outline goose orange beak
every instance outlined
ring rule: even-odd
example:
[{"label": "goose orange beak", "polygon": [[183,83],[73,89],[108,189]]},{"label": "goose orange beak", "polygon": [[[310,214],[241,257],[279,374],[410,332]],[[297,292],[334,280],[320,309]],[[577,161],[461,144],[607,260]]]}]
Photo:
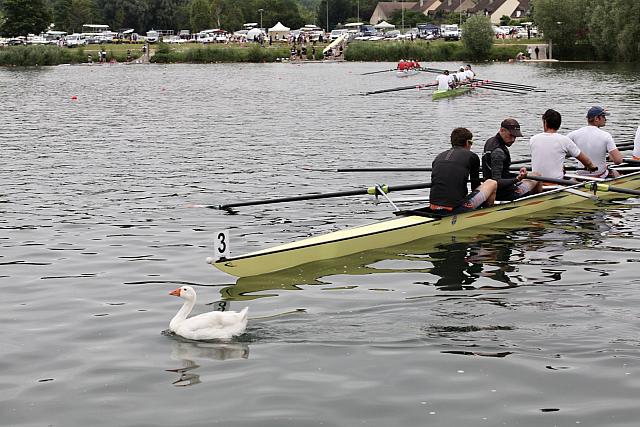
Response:
[{"label": "goose orange beak", "polygon": [[177,296],[179,297],[181,293],[181,289],[179,288],[177,288],[175,289],[168,294],[170,295]]}]

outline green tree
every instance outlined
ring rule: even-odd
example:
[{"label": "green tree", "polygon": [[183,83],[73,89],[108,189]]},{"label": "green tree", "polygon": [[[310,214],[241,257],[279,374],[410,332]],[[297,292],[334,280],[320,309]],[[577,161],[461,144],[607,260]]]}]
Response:
[{"label": "green tree", "polygon": [[53,7],[53,21],[55,25],[56,30],[64,31],[68,31],[71,25],[71,13],[73,5],[72,0],[55,0]]},{"label": "green tree", "polygon": [[77,32],[81,32],[83,24],[98,23],[103,23],[104,20],[98,7],[94,0],[72,0],[72,7],[69,13],[69,27],[63,30],[70,33]]},{"label": "green tree", "polygon": [[534,19],[542,30],[546,39],[553,41],[554,56],[559,57],[571,57],[575,51],[577,42],[587,40],[587,11],[593,8],[594,4],[603,0],[535,0]]},{"label": "green tree", "polygon": [[52,15],[50,9],[44,0],[4,0],[3,6],[4,14],[4,20],[2,28],[2,34],[9,36],[27,35],[28,33],[38,34],[46,30],[51,22]]},{"label": "green tree", "polygon": [[194,0],[191,4],[190,22],[192,31],[197,32],[207,29],[211,27],[211,9],[210,4],[208,0]]},{"label": "green tree", "polygon": [[618,25],[617,44],[618,59],[630,62],[640,60],[640,27],[637,22],[640,22],[640,3],[637,1],[632,1],[614,0],[614,4],[617,6],[615,14]]},{"label": "green tree", "polygon": [[463,33],[462,42],[471,55],[473,59],[488,59],[493,45],[494,34],[491,22],[489,17],[478,15],[474,15],[465,22],[462,27]]},{"label": "green tree", "polygon": [[404,29],[414,27],[419,23],[423,23],[427,20],[424,14],[420,12],[412,10],[395,10],[392,14],[390,18],[389,22],[395,25],[397,29],[401,29],[404,21]]},{"label": "green tree", "polygon": [[[321,0],[316,11],[318,23],[319,22],[323,24],[317,24],[322,27],[328,27],[325,31],[331,31],[339,23],[344,24],[351,15],[351,0]],[[328,26],[327,23],[327,11],[328,13]],[[328,11],[327,8],[327,3],[328,5]]]}]

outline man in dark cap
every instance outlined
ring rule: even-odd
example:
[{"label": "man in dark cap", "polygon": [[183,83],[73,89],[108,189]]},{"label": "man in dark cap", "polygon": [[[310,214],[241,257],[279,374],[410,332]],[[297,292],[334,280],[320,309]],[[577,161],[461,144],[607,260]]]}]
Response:
[{"label": "man in dark cap", "polygon": [[521,168],[518,174],[515,174],[510,171],[511,163],[509,148],[516,140],[516,138],[522,136],[519,123],[514,118],[508,118],[502,121],[500,129],[496,135],[488,139],[485,144],[482,159],[483,178],[496,180],[497,184],[496,200],[506,201],[514,200],[527,195],[536,193],[541,191],[541,184],[536,181],[523,179],[527,173],[527,168]]}]

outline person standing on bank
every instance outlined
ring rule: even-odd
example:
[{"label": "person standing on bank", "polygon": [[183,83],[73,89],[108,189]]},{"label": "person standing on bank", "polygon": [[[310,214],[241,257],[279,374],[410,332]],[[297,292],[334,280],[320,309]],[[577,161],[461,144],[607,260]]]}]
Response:
[{"label": "person standing on bank", "polygon": [[567,155],[575,158],[583,164],[588,171],[594,172],[598,169],[587,155],[581,151],[572,140],[565,136],[557,133],[561,123],[561,117],[560,113],[552,109],[548,109],[542,116],[543,128],[543,132],[533,136],[530,140],[531,160],[532,170],[542,176],[561,180],[564,176],[564,162]]},{"label": "person standing on bank", "polygon": [[[471,211],[481,206],[492,206],[495,200],[497,184],[493,179],[488,179],[482,184],[479,177],[480,159],[471,149],[473,142],[473,135],[467,128],[455,128],[452,132],[450,138],[452,147],[448,150],[441,153],[435,158],[432,164],[432,183],[430,195],[430,210],[437,213],[446,214],[456,214]],[[468,194],[467,181],[470,181],[472,191]]]},{"label": "person standing on bank", "polygon": [[517,137],[522,137],[522,135],[519,123],[514,118],[507,118],[501,122],[500,129],[497,134],[486,141],[482,158],[482,170],[484,179],[494,179],[497,183],[496,200],[505,201],[509,201],[542,191],[542,183],[536,181],[524,179],[527,174],[527,169],[524,167],[520,169],[518,175],[510,172],[511,162],[509,147],[515,143]]},{"label": "person standing on bank", "polygon": [[587,113],[587,119],[588,125],[569,133],[567,136],[577,145],[580,150],[593,160],[598,169],[596,172],[589,172],[582,170],[577,171],[577,174],[605,178],[609,176],[615,177],[621,175],[613,170],[610,172],[607,167],[607,153],[610,160],[617,164],[623,163],[623,157],[616,145],[611,134],[601,129],[606,125],[608,113],[601,106],[592,106]]}]

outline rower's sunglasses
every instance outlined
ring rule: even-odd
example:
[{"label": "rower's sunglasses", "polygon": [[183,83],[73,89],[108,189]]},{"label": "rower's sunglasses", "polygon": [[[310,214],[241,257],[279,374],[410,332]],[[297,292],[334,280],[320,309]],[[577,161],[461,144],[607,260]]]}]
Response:
[{"label": "rower's sunglasses", "polygon": [[471,145],[473,145],[474,141],[470,139],[466,141]]}]

